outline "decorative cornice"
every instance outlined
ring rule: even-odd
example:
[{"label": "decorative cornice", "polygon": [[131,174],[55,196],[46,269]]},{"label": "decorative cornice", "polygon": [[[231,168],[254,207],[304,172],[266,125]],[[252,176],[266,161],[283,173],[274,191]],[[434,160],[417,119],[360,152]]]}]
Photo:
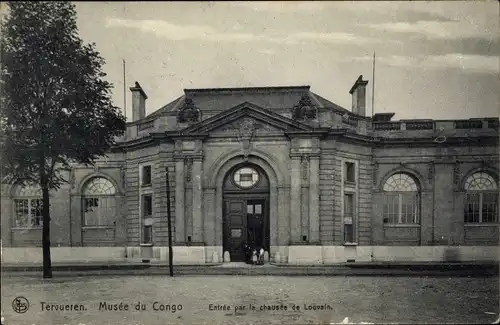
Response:
[{"label": "decorative cornice", "polygon": [[329,134],[330,130],[329,128],[319,128],[315,129],[306,131],[286,131],[285,134],[286,135],[290,138],[304,138],[317,137],[321,138]]},{"label": "decorative cornice", "polygon": [[168,131],[166,132],[165,133],[166,137],[173,141],[178,140],[202,140],[206,139],[209,135],[208,133],[187,134],[181,131]]},{"label": "decorative cornice", "polygon": [[[409,145],[414,146],[437,147],[446,147],[451,145],[460,146],[466,146],[475,145],[479,146],[490,145],[498,145],[499,139],[498,135],[479,135],[476,137],[460,137],[448,136],[446,143],[436,143],[434,137],[416,138],[384,138],[358,134],[346,129],[339,129],[319,128],[315,129],[298,131],[285,131],[285,135],[290,138],[300,137],[303,138],[333,136],[363,144],[370,145],[377,147],[406,147]],[[209,135],[208,133],[190,133],[182,131],[169,131],[165,132],[152,132],[145,136],[118,143],[113,146],[110,150],[112,152],[126,152],[127,149],[136,149],[154,145],[160,142],[171,142],[177,140],[192,140],[197,139],[202,140],[206,139]]]},{"label": "decorative cornice", "polygon": [[313,157],[318,159],[321,157],[321,153],[318,151],[310,151],[306,152],[297,150],[294,150],[289,153],[289,157],[293,159],[301,159],[305,156],[309,157],[307,159],[313,158]]}]

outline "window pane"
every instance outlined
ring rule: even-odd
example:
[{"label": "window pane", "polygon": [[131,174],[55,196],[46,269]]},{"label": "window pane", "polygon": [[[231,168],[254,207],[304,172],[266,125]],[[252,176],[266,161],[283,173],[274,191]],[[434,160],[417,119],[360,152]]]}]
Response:
[{"label": "window pane", "polygon": [[352,216],[354,211],[354,208],[353,203],[354,205],[353,195],[351,194],[345,194],[344,197],[344,211],[346,216]]},{"label": "window pane", "polygon": [[237,185],[244,188],[249,188],[253,186],[258,182],[259,178],[257,171],[251,168],[247,167],[237,170],[234,174],[234,180]]},{"label": "window pane", "polygon": [[116,199],[113,197],[103,197],[105,198],[100,198],[100,202],[99,213],[100,211],[99,219],[100,225],[114,225],[114,223],[116,219]]},{"label": "window pane", "polygon": [[28,199],[16,199],[15,202],[15,212],[16,220],[15,218],[16,226],[19,227],[26,227],[30,225],[29,220],[29,205],[28,207],[29,202]]},{"label": "window pane", "polygon": [[262,205],[258,204],[256,205],[255,206],[255,214],[262,214]]},{"label": "window pane", "polygon": [[151,166],[144,166],[143,168],[142,175],[143,179],[142,180],[142,185],[150,185],[151,183],[152,176],[151,173]]},{"label": "window pane", "polygon": [[151,243],[152,241],[152,226],[150,225],[143,227],[143,242],[146,243]]},{"label": "window pane", "polygon": [[417,212],[417,196],[413,194],[399,194],[401,195],[402,205],[401,203],[402,208],[401,215],[401,223],[406,224],[411,224],[418,223]]},{"label": "window pane", "polygon": [[102,197],[84,198],[84,221],[86,226],[108,226],[113,225],[116,218],[116,201],[115,197],[108,197],[104,196]]},{"label": "window pane", "polygon": [[355,164],[353,163],[347,162],[345,165],[345,180],[348,182],[355,182]]},{"label": "window pane", "polygon": [[465,204],[464,209],[464,222],[467,223],[475,223],[479,222],[479,215],[480,217],[479,208],[480,197],[479,193],[467,193],[466,196]]},{"label": "window pane", "polygon": [[498,197],[497,193],[482,193],[483,197],[482,204],[482,222],[491,223],[498,222],[498,200],[497,202]]},{"label": "window pane", "polygon": [[344,242],[346,242],[350,243],[354,242],[354,229],[352,224],[345,224],[344,227]]},{"label": "window pane", "polygon": [[247,214],[253,214],[253,207],[255,207],[251,204],[247,204]]},{"label": "window pane", "polygon": [[384,213],[383,217],[384,219],[384,223],[394,224],[399,222],[398,218],[399,210],[399,195],[397,194],[389,194],[387,193],[384,198]]},{"label": "window pane", "polygon": [[105,178],[101,177],[95,177],[88,181],[85,186],[84,190],[84,194],[85,196],[108,195],[112,195],[116,193],[116,190],[114,186],[110,181]]},{"label": "window pane", "polygon": [[240,174],[240,181],[244,181],[247,182],[247,181],[252,182],[253,178],[252,179],[252,174]]},{"label": "window pane", "polygon": [[41,199],[32,199],[31,202],[31,225],[36,226],[42,226],[43,222],[42,211],[43,200]]},{"label": "window pane", "polygon": [[390,192],[417,192],[418,188],[416,183],[414,179],[409,175],[404,173],[397,173],[388,178],[384,185],[383,190]]},{"label": "window pane", "polygon": [[144,195],[143,198],[143,216],[151,216],[152,214],[152,195]]},{"label": "window pane", "polygon": [[477,172],[479,173],[475,173],[468,177],[465,183],[465,190],[469,190],[467,191],[473,190],[477,191],[492,190],[496,190],[497,188],[497,184],[494,178],[490,175],[484,172]]},{"label": "window pane", "polygon": [[19,183],[16,187],[15,196],[20,197],[42,197],[42,190],[39,185],[35,184],[27,184],[23,185]]}]

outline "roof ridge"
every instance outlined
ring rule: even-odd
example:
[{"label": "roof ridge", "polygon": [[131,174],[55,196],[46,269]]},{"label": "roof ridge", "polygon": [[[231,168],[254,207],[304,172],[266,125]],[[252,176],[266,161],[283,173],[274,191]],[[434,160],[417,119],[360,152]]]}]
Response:
[{"label": "roof ridge", "polygon": [[307,85],[303,85],[301,86],[273,86],[251,87],[235,87],[213,88],[185,88],[183,92],[199,92],[208,93],[213,92],[236,91],[254,91],[277,90],[301,90],[299,89],[305,90],[309,90],[311,86]]}]

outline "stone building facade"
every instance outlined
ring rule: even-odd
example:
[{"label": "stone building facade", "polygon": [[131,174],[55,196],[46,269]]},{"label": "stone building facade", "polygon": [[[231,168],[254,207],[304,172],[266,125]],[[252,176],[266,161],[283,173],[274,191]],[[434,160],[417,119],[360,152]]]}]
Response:
[{"label": "stone building facade", "polygon": [[[366,81],[360,75],[351,89],[353,104],[349,111],[312,92],[308,86],[216,89],[185,89],[182,96],[151,114],[145,115],[146,94],[137,82],[132,89],[133,121],[127,124],[127,132],[108,155],[98,161],[95,167],[76,165],[66,173],[67,184],[51,194],[51,236],[53,261],[79,261],[83,260],[126,261],[142,260],[144,248],[152,246],[153,260],[166,261],[168,256],[167,197],[167,174],[169,183],[174,249],[174,263],[179,264],[204,264],[243,260],[243,244],[262,245],[269,254],[271,262],[297,264],[324,264],[351,261],[401,261],[498,260],[499,150],[498,117],[461,120],[395,120],[393,112],[366,116]],[[41,193],[38,187],[3,183],[1,200],[2,262],[41,262]]]}]

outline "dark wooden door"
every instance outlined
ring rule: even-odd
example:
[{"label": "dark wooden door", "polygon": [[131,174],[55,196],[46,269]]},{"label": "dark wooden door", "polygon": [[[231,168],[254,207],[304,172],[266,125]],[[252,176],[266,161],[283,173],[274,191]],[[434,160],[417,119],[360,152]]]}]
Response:
[{"label": "dark wooden door", "polygon": [[224,224],[224,250],[230,251],[231,261],[245,261],[244,245],[247,240],[247,220],[246,215],[247,209],[246,200],[242,199],[225,199]]},{"label": "dark wooden door", "polygon": [[270,243],[269,232],[269,227],[267,199],[250,195],[245,195],[251,198],[227,197],[224,201],[224,251],[229,251],[231,257],[231,261],[245,261],[245,253],[244,248],[246,244],[256,248],[261,247],[268,252]]},{"label": "dark wooden door", "polygon": [[255,247],[261,247],[267,250],[267,239],[266,232],[267,226],[265,210],[265,200],[261,199],[252,199],[247,201],[246,207],[247,209],[247,242],[250,246]]}]

